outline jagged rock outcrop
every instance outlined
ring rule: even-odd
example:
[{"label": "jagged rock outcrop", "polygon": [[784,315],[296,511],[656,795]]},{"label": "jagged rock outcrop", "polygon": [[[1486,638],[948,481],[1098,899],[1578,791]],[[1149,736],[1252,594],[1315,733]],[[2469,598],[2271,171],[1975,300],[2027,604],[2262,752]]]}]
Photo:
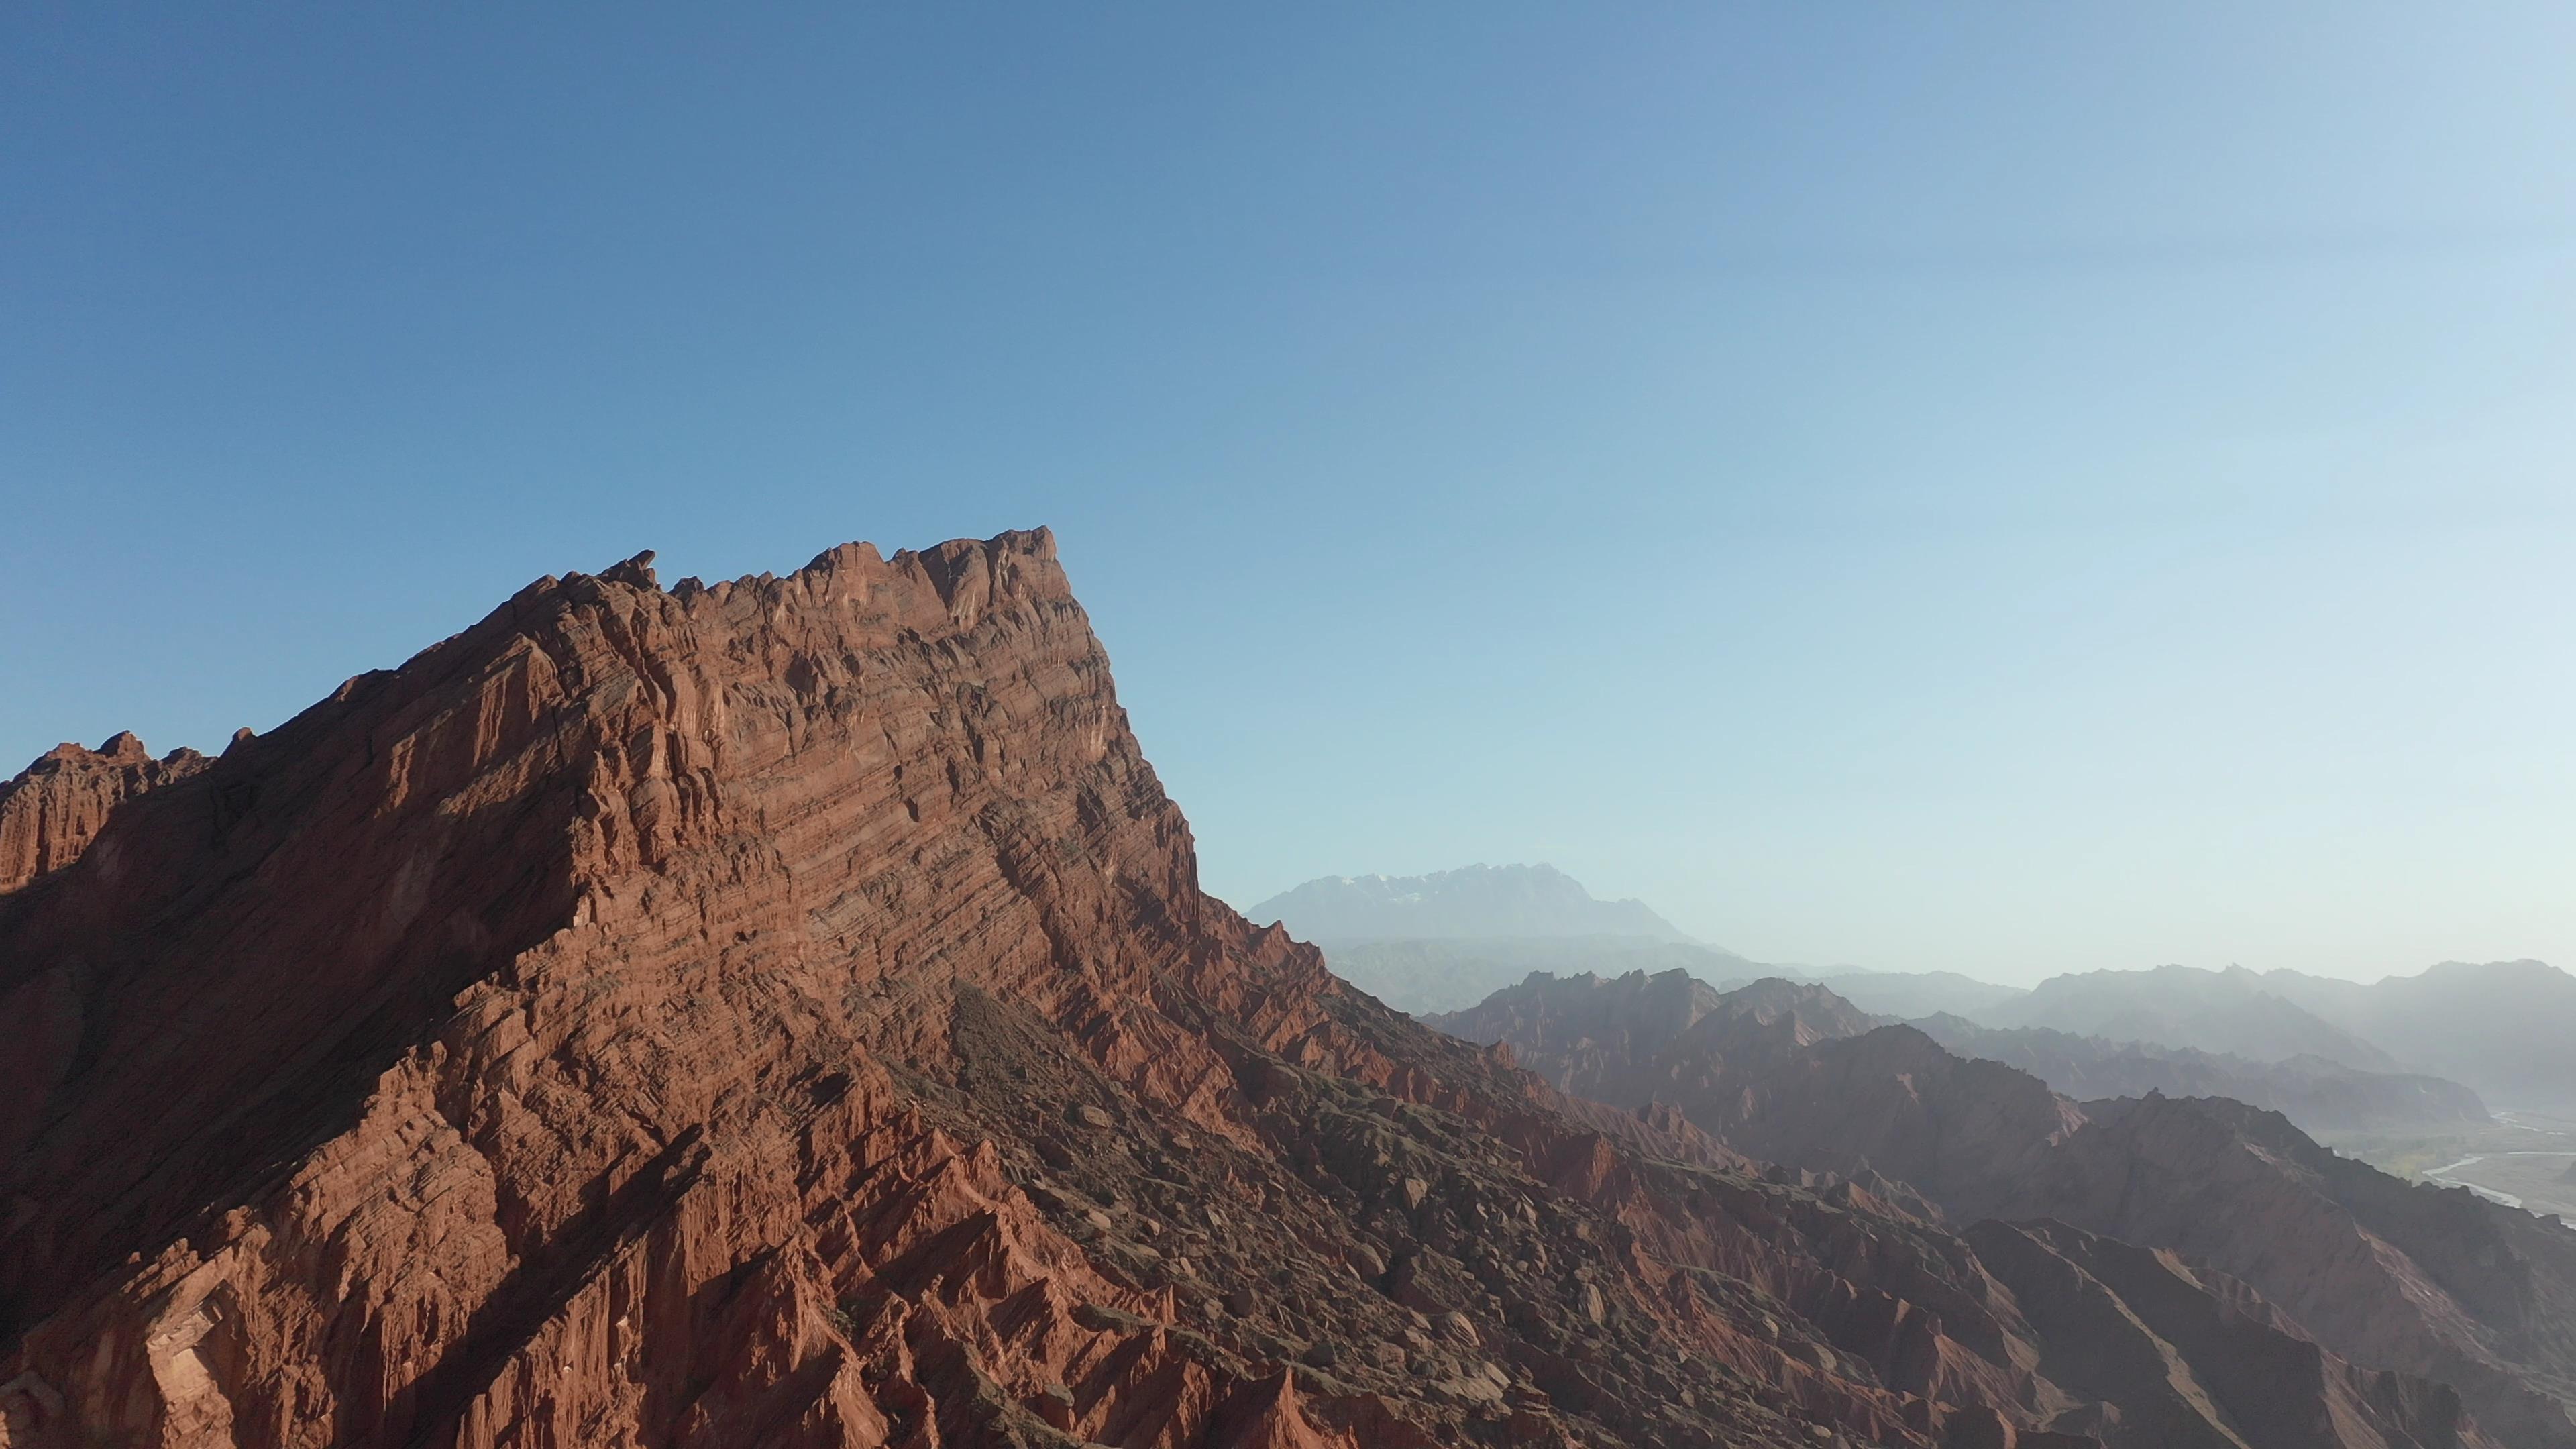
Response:
[{"label": "jagged rock outcrop", "polygon": [[205,756],[184,747],[156,760],[132,732],[120,732],[94,752],[69,741],[46,753],[13,779],[0,784],[0,892],[14,891],[33,879],[69,865],[87,848],[114,808],[124,800],[203,769],[208,762]]},{"label": "jagged rock outcrop", "polygon": [[[2558,1224],[2454,1190],[2411,1185],[2321,1149],[2280,1116],[2228,1101],[2163,1098],[2073,1104],[2017,1069],[1956,1057],[1910,1026],[1813,1037],[1782,1053],[1735,1052],[1700,1023],[1726,1020],[1726,996],[1688,992],[1697,1021],[1635,1064],[1579,1027],[1622,1012],[1601,993],[1646,998],[1644,977],[1568,994],[1559,982],[1533,981],[1460,1017],[1547,1071],[1573,1046],[1589,1082],[1629,1091],[1674,1082],[1685,1089],[1663,1102],[1727,1147],[1805,1168],[1886,1179],[1873,1192],[1936,1219],[1965,1223],[1980,1264],[2008,1287],[2039,1352],[2035,1372],[2071,1395],[2098,1399],[2122,1420],[2062,1413],[2048,1422],[2114,1439],[2145,1432],[2151,1442],[2225,1442],[2255,1420],[2216,1391],[2227,1364],[2196,1359],[2192,1346],[2234,1343],[2242,1333],[2165,1332],[2141,1303],[2078,1301],[2098,1292],[2122,1301],[2114,1273],[2048,1266],[2057,1259],[2102,1260],[2111,1248],[2068,1249],[2064,1234],[2079,1231],[2171,1254],[2211,1300],[2188,1310],[2195,1323],[2221,1308],[2271,1325],[2340,1362],[2296,1379],[2304,1416],[2344,1426],[2342,1443],[2443,1442],[2444,1433],[2487,1434],[2506,1446],[2576,1446],[2566,1405],[2576,1399],[2576,1236]],[[2133,1318],[2126,1367],[2106,1368],[2110,1328]],[[2354,1395],[2395,1419],[2375,1426],[2353,1418]],[[1694,1041],[1697,1063],[1673,1060],[1676,1041]]]},{"label": "jagged rock outcrop", "polygon": [[0,1444],[26,1446],[1041,1445],[2076,1445],[2048,1424],[2094,1410],[2035,1368],[2045,1349],[2009,1290],[1884,1179],[1756,1170],[1671,1112],[1589,1105],[1338,985],[1316,952],[1200,893],[1188,828],[1136,748],[1097,644],[1042,531],[885,557],[855,544],[787,576],[660,588],[648,559],[533,584],[465,632],[107,808],[77,859],[0,894],[0,995],[34,1016],[0,1069]]}]

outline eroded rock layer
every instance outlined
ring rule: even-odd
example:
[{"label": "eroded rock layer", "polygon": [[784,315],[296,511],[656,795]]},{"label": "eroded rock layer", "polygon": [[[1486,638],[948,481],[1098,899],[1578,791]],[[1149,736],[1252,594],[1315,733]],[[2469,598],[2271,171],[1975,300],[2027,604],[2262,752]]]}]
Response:
[{"label": "eroded rock layer", "polygon": [[116,805],[147,790],[197,772],[208,763],[205,756],[184,748],[156,760],[133,733],[124,731],[107,740],[96,752],[68,742],[46,753],[15,778],[0,784],[0,892],[12,891],[79,858]]},{"label": "eroded rock layer", "polygon": [[[0,1135],[0,1442],[9,1445],[1249,1445],[2080,1445],[2072,1424],[2120,1424],[2120,1407],[2047,1372],[2081,1349],[2046,1332],[1973,1247],[1870,1184],[1754,1167],[1679,1117],[1571,1101],[1494,1054],[1424,1029],[1335,983],[1312,948],[1250,925],[1198,890],[1189,830],[1137,751],[1092,633],[1042,531],[885,557],[854,544],[787,576],[660,589],[646,559],[531,585],[473,628],[197,768],[145,780],[86,823],[70,856],[0,894],[0,990],[38,1029],[11,1033]],[[2488,1444],[2426,1412],[2387,1444]]]}]

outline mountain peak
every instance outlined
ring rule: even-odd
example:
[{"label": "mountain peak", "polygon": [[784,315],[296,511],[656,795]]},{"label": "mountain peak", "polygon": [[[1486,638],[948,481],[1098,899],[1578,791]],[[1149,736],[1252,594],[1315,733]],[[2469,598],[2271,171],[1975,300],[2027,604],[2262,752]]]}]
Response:
[{"label": "mountain peak", "polygon": [[1328,942],[1582,937],[1591,936],[1686,942],[1688,937],[1638,900],[1597,900],[1580,882],[1549,864],[1479,864],[1417,876],[1328,876],[1312,880],[1260,902],[1247,913],[1254,920],[1278,920],[1299,937]]}]

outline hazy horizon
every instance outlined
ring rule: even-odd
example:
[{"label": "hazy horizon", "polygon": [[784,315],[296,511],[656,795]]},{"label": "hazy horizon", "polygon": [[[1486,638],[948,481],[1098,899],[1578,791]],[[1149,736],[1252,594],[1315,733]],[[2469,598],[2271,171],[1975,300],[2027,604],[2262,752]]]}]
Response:
[{"label": "hazy horizon", "polygon": [[2576,12],[2535,3],[2435,14],[2403,7],[1614,12],[1536,9],[658,14],[564,8],[487,27],[434,14],[189,12],[146,26],[76,8],[0,20],[0,503],[0,775],[65,739],[216,749],[476,620],[531,579],[660,549],[663,578],[785,571],[845,539],[897,548],[1049,524],[1150,759],[1195,829],[1207,888],[1246,903],[1319,875],[1538,859],[1752,959],[1959,972],[1997,982],[2172,962],[2376,979],[2448,959],[2576,961],[2576,669],[2576,405]]}]

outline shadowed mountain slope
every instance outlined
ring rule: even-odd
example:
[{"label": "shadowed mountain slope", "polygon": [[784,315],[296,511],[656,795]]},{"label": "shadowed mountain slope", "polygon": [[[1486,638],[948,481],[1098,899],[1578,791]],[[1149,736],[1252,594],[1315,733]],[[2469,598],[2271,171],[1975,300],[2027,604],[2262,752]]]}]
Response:
[{"label": "shadowed mountain slope", "polygon": [[[1594,1084],[1622,1106],[1648,1096],[1735,1150],[1812,1170],[1899,1180],[1875,1190],[1902,1201],[1910,1187],[1948,1221],[2059,1222],[2071,1229],[2183,1255],[2196,1282],[2222,1300],[2232,1279],[2263,1300],[2258,1316],[2349,1361],[2355,1372],[2389,1370],[2461,1389],[2486,1431],[2513,1445],[2576,1446],[2576,1390],[2576,1236],[2559,1223],[2485,1202],[2466,1191],[2409,1184],[2320,1148],[2280,1116],[2227,1100],[2154,1097],[2073,1104],[2027,1074],[1991,1061],[1963,1060],[1911,1026],[1807,1033],[1786,1051],[1748,1050],[1710,1023],[1730,1020],[1725,994],[1691,995],[1695,1023],[1682,1033],[1597,1035],[1586,1028],[1630,1014],[1618,997],[1663,1001],[1682,988],[1640,977],[1569,991],[1566,983],[1536,980],[1442,1022],[1511,1047],[1541,1073]],[[2310,1382],[2320,1416],[2366,1381],[2337,1372]],[[1969,1230],[1969,1242],[2041,1261],[1990,1223]],[[2086,1383],[2097,1396],[2108,1380],[2063,1360],[2051,1380]],[[2086,1278],[2050,1266],[2038,1279],[2082,1289]],[[2072,1322],[2021,1299],[2033,1324]],[[1829,1009],[1809,1007],[1802,1022],[1834,1021]],[[2180,1367],[2219,1374],[2222,1364],[2185,1362]],[[1774,999],[1786,983],[1764,983],[1758,996]]]},{"label": "shadowed mountain slope", "polygon": [[[189,773],[141,782],[44,873],[0,895],[0,992],[14,1018],[0,1182],[0,1420],[8,1446],[1121,1445],[2062,1445],[2072,1423],[2137,1446],[2124,1412],[2035,1368],[2084,1362],[1958,1237],[1862,1181],[1754,1167],[1673,1113],[1589,1104],[1339,985],[1314,949],[1249,923],[1199,891],[1189,829],[1144,762],[1044,532],[895,555],[836,548],[793,575],[661,589],[647,560],[532,584],[476,625]],[[2490,1445],[2429,1387],[2390,1398],[2371,1443]],[[1796,998],[1730,1018],[1774,1049],[1813,1035]]]},{"label": "shadowed mountain slope", "polygon": [[179,749],[156,761],[134,734],[125,731],[106,741],[97,752],[68,742],[47,753],[14,778],[0,785],[0,892],[11,891],[78,858],[105,823],[109,812],[124,800],[202,770],[209,761],[195,750]]}]

